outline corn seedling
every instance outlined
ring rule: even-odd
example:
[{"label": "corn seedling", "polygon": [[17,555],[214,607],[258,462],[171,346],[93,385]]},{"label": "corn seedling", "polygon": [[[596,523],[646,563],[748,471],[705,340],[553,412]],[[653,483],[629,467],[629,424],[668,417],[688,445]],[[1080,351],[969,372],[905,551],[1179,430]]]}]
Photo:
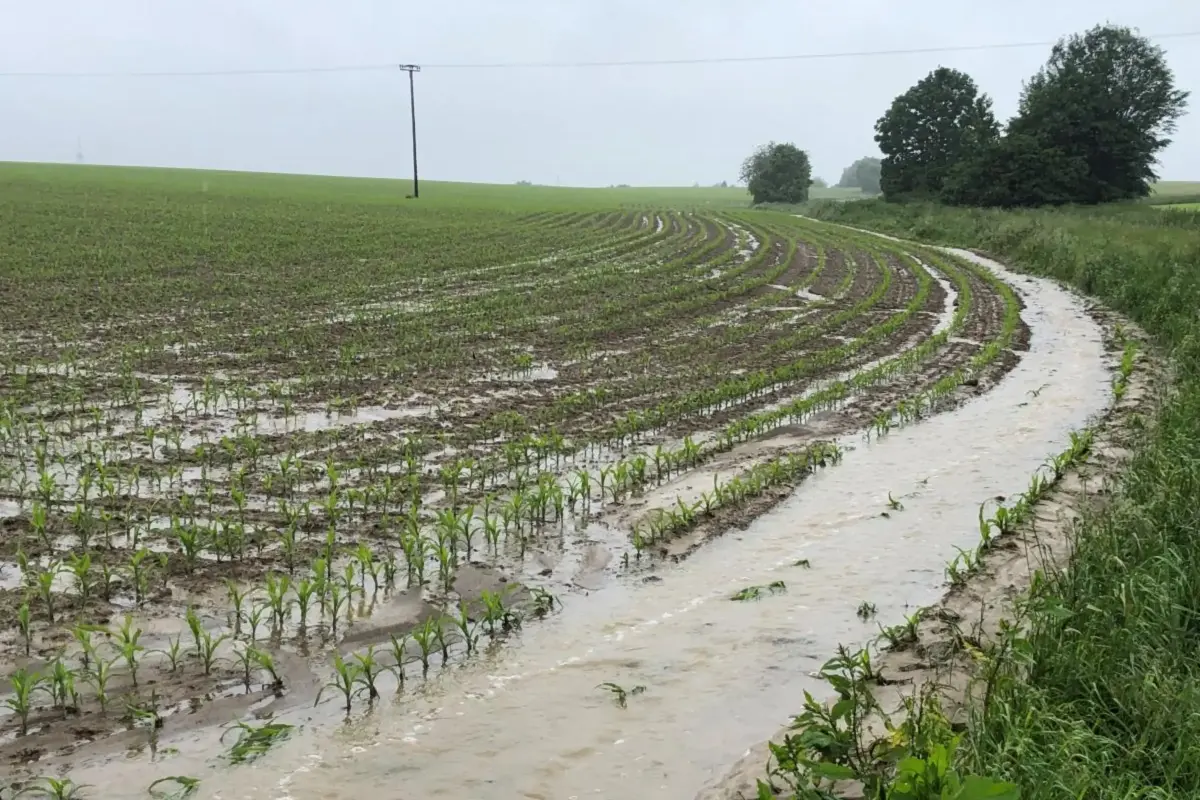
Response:
[{"label": "corn seedling", "polygon": [[351,656],[355,660],[353,680],[361,685],[361,689],[367,693],[368,703],[372,704],[380,696],[376,686],[376,681],[379,674],[386,671],[386,667],[379,663],[376,657],[376,645],[370,645],[364,653],[355,653]]},{"label": "corn seedling", "polygon": [[450,618],[457,629],[465,644],[468,657],[473,652],[477,636],[474,631],[474,627],[472,623],[466,601],[460,599],[458,606],[458,615]]},{"label": "corn seedling", "polygon": [[856,614],[861,620],[865,621],[874,617],[877,613],[877,609],[876,605],[867,601],[863,601],[857,608]]},{"label": "corn seedling", "polygon": [[214,638],[208,631],[203,631],[201,635],[200,648],[200,656],[206,676],[210,675],[217,661],[221,660],[216,654],[221,644],[232,637],[228,634],[223,634]]},{"label": "corn seedling", "polygon": [[43,680],[41,676],[30,672],[23,668],[18,668],[10,677],[11,694],[3,699],[3,704],[10,709],[20,722],[19,735],[24,736],[28,733],[28,718],[33,708],[32,701],[33,693],[41,687]]},{"label": "corn seedling", "polygon": [[110,660],[96,659],[92,670],[85,673],[84,677],[93,687],[102,712],[107,711],[107,707],[109,696],[107,692],[108,685],[113,675],[113,665],[120,660],[120,655]]},{"label": "corn seedling", "polygon": [[63,709],[65,715],[72,710],[78,710],[80,704],[79,695],[75,687],[76,673],[68,667],[62,659],[58,657],[53,664],[47,680],[54,707]]},{"label": "corn seedling", "polygon": [[167,659],[170,673],[174,674],[178,672],[183,658],[182,645],[182,634],[177,634],[174,639],[168,638],[168,648],[152,651],[164,655]]},{"label": "corn seedling", "polygon": [[520,617],[504,605],[501,595],[484,589],[481,593],[481,600],[484,604],[485,609],[484,622],[488,630],[489,635],[495,636],[497,623],[503,632],[519,629],[521,625]]},{"label": "corn seedling", "polygon": [[314,597],[320,592],[321,586],[317,579],[306,577],[297,583],[295,587],[295,604],[299,613],[299,630],[301,637],[306,633],[308,615]]},{"label": "corn seedling", "polygon": [[30,657],[32,639],[31,614],[28,603],[24,603],[18,608],[17,615],[17,620],[24,647],[24,652],[26,657]]},{"label": "corn seedling", "polygon": [[72,629],[72,636],[80,647],[79,657],[82,669],[86,672],[90,667],[92,662],[99,658],[93,636],[105,630],[99,626],[82,624],[75,625]]},{"label": "corn seedling", "polygon": [[277,695],[281,693],[284,687],[284,682],[281,676],[278,672],[273,658],[269,652],[256,648],[252,644],[245,649],[249,658],[260,668],[267,672],[271,677],[271,682],[269,686]]},{"label": "corn seedling", "polygon": [[395,674],[398,682],[397,693],[403,692],[405,677],[405,665],[407,661],[407,642],[410,638],[408,634],[404,634],[399,637],[392,635],[390,637],[390,647],[394,663],[391,668]]},{"label": "corn seedling", "polygon": [[235,638],[241,635],[241,625],[245,600],[248,592],[240,588],[237,583],[229,579],[226,579],[227,594],[232,606],[231,622],[233,629],[233,634]]},{"label": "corn seedling", "polygon": [[314,704],[319,704],[326,689],[334,689],[343,695],[345,706],[345,711],[347,718],[351,714],[353,698],[362,690],[358,688],[360,668],[356,662],[346,663],[340,653],[335,653],[333,662],[334,674],[333,680],[323,685],[318,692]]}]

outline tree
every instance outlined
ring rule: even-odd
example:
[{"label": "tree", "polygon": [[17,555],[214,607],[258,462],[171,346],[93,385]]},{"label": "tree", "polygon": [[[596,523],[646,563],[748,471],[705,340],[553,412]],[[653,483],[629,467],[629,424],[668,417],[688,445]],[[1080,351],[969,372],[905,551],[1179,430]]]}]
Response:
[{"label": "tree", "polygon": [[960,162],[947,177],[940,200],[952,204],[991,207],[1014,207],[1071,203],[1077,188],[1087,175],[1087,165],[1081,158],[1031,135],[1011,131],[974,157]]},{"label": "tree", "polygon": [[980,93],[971,77],[956,70],[940,67],[894,100],[887,113],[876,123],[876,140],[883,154],[880,181],[882,193],[889,199],[908,197],[938,197],[952,169],[962,160],[975,157],[995,141],[999,132],[989,96]]},{"label": "tree", "polygon": [[1074,186],[1071,192],[1046,191],[1024,199],[1027,205],[1070,202],[1092,204],[1147,196],[1155,176],[1154,166],[1158,152],[1168,145],[1177,120],[1185,113],[1189,93],[1175,88],[1172,72],[1161,49],[1126,27],[1100,26],[1057,42],[1046,65],[1025,84],[1017,116],[1009,123],[1009,134],[1030,147],[1049,154],[1041,169],[1057,171],[1048,183]]},{"label": "tree", "polygon": [[844,170],[837,186],[841,188],[860,188],[864,194],[880,194],[881,160],[873,157],[865,157],[857,160]]},{"label": "tree", "polygon": [[771,202],[784,203],[801,203],[807,201],[812,178],[810,161],[806,152],[789,143],[776,143],[772,141],[759,147],[744,162],[741,169],[740,178],[747,186],[755,204]]}]

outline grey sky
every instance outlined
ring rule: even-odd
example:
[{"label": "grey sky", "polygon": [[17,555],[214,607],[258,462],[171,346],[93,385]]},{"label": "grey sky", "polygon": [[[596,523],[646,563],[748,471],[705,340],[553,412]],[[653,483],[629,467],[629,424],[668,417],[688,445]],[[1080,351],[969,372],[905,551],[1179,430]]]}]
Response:
[{"label": "grey sky", "polygon": [[[0,71],[170,71],[378,64],[661,59],[856,51],[1048,40],[1106,21],[1132,25],[1149,34],[1200,30],[1200,5],[1186,0],[1019,0],[989,3],[954,0],[809,0],[690,0],[659,4],[626,0],[447,0],[443,2],[272,0],[42,0],[38,3],[0,0]],[[893,97],[941,63],[965,70],[994,98],[1001,118],[1013,112],[1022,81],[1044,61],[1046,48],[748,64],[588,69],[428,69],[416,78],[422,175],[432,179],[603,185],[615,183],[673,185],[734,179],[742,157],[766,139],[793,141],[811,152],[817,174],[833,181],[853,158],[875,152],[871,126]],[[224,77],[53,79],[0,77],[0,160],[71,161],[80,137],[87,162],[382,176],[410,175],[407,91],[401,72],[380,72]],[[1200,114],[1200,107],[1180,124],[1175,143],[1162,157],[1162,178],[1200,181]],[[1200,38],[1163,41],[1180,87],[1200,93]]]}]

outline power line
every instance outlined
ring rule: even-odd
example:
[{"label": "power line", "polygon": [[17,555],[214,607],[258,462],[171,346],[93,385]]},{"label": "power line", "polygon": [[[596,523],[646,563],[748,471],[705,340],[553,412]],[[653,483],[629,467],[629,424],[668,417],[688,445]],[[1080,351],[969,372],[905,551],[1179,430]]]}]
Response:
[{"label": "power line", "polygon": [[[1053,47],[1057,41],[1048,41],[984,44],[917,48],[751,56],[706,57],[679,59],[661,59],[564,62],[560,61],[445,63],[421,63],[424,70],[521,69],[565,69],[673,66],[801,61],[986,51]],[[96,71],[92,72],[14,71],[0,72],[0,78],[89,79],[94,78],[159,78],[282,75],[391,71],[397,69],[397,63],[287,68],[266,68],[178,71]],[[1144,37],[1153,40],[1168,40],[1200,37],[1200,30],[1149,35]]]}]

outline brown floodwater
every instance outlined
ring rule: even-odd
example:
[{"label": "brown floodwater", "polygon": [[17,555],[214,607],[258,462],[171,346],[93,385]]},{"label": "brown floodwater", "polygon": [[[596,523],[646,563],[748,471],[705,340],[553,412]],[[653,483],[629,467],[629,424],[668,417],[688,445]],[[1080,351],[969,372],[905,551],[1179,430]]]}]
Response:
[{"label": "brown floodwater", "polygon": [[[217,726],[164,738],[158,746],[178,751],[152,764],[147,752],[130,759],[123,752],[73,765],[72,779],[97,786],[102,798],[142,798],[150,781],[172,774],[201,778],[200,797],[252,800],[486,798],[686,799],[717,777],[751,745],[775,733],[802,704],[802,690],[823,691],[811,674],[843,643],[859,646],[879,631],[855,616],[861,601],[875,603],[882,624],[895,624],[906,610],[930,603],[943,592],[943,569],[956,550],[976,543],[978,505],[987,499],[1022,492],[1034,470],[1109,402],[1109,365],[1100,330],[1077,298],[1050,282],[1005,274],[1025,298],[1031,349],[996,387],[959,408],[867,442],[860,436],[847,438],[844,462],[808,478],[790,497],[743,529],[713,540],[680,564],[660,566],[646,582],[641,574],[611,577],[594,591],[563,594],[563,612],[535,624],[494,651],[439,673],[421,690],[391,697],[345,722],[333,698],[313,709],[311,698],[277,717],[301,727],[291,738],[251,765],[233,767],[221,760]],[[784,580],[788,591],[753,602],[731,602],[729,596],[742,587]],[[598,684],[646,687],[621,709]],[[889,492],[904,509],[889,510]],[[812,568],[793,566],[807,558]]]}]

